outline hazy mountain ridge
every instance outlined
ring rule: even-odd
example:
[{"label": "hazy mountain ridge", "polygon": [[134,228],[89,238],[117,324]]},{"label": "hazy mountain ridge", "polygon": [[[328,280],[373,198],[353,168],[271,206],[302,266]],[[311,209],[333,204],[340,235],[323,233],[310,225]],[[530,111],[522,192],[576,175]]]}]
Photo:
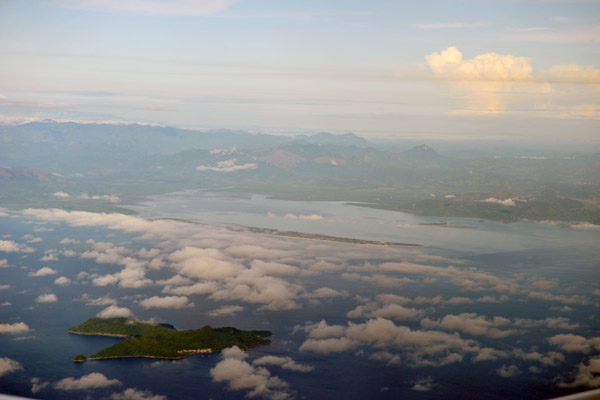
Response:
[{"label": "hazy mountain ridge", "polygon": [[[600,221],[600,155],[593,154],[504,157],[457,158],[438,153],[433,147],[424,144],[402,151],[386,151],[353,134],[337,135],[322,133],[312,136],[292,136],[255,135],[237,131],[215,130],[200,132],[140,125],[108,125],[47,122],[0,128],[1,160],[5,166],[19,165],[38,170],[34,175],[49,180],[43,184],[20,175],[21,179],[0,175],[0,184],[5,191],[4,201],[13,206],[39,198],[52,198],[56,203],[55,192],[80,193],[95,192],[96,196],[69,197],[70,206],[77,207],[116,193],[122,197],[192,188],[218,188],[267,194],[282,198],[362,201],[372,206],[434,215],[467,216],[512,220],[523,218]],[[51,172],[60,174],[65,179],[59,179]]]}]

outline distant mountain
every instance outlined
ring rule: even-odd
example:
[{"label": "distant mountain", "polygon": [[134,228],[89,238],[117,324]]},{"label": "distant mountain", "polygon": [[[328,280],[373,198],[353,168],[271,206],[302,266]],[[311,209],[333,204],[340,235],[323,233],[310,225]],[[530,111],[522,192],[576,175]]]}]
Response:
[{"label": "distant mountain", "polygon": [[361,147],[376,147],[376,144],[370,142],[365,139],[358,136],[353,133],[348,133],[341,135],[336,135],[326,132],[322,132],[311,136],[303,135],[296,136],[297,141],[320,145],[354,146]]}]

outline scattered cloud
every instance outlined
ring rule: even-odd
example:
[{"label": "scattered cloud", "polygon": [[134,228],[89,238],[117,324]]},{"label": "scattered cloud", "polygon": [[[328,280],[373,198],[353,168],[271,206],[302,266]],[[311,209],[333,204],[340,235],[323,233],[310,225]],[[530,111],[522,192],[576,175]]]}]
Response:
[{"label": "scattered cloud", "polygon": [[23,369],[22,365],[18,362],[12,359],[4,357],[0,357],[0,377],[19,370],[23,370]]},{"label": "scattered cloud", "polygon": [[37,297],[35,301],[38,303],[54,303],[58,301],[58,299],[56,295],[51,293],[49,294],[44,294]]},{"label": "scattered cloud", "polygon": [[41,277],[50,275],[54,275],[58,273],[57,271],[49,267],[43,267],[37,270],[38,271],[28,273],[28,276],[33,277]]},{"label": "scattered cloud", "polygon": [[584,337],[578,335],[570,334],[559,334],[549,338],[548,341],[551,345],[557,346],[561,349],[568,352],[574,352],[589,353],[593,349],[600,352],[600,337],[595,337],[588,339]]},{"label": "scattered cloud", "polygon": [[520,374],[520,372],[521,372],[517,366],[513,365],[508,366],[504,365],[503,366],[496,370],[497,374],[502,377],[507,378],[511,378]]},{"label": "scattered cloud", "polygon": [[252,365],[245,361],[248,355],[236,346],[222,350],[221,354],[222,360],[215,367],[210,370],[210,374],[214,382],[225,382],[230,390],[246,390],[246,396],[250,398],[258,396],[272,400],[282,400],[294,397],[288,389],[288,384],[279,378],[271,375],[267,368]]},{"label": "scattered cloud", "polygon": [[123,307],[119,307],[115,304],[113,304],[103,310],[97,314],[98,317],[103,318],[109,318],[124,317],[128,318],[134,316],[130,309]]},{"label": "scattered cloud", "polygon": [[270,355],[261,357],[253,361],[253,364],[258,366],[267,365],[273,365],[278,366],[284,369],[300,372],[310,372],[314,370],[313,366],[306,365],[297,363],[289,357],[273,356]]},{"label": "scattered cloud", "polygon": [[59,285],[65,286],[70,284],[71,282],[71,280],[69,278],[62,276],[56,279],[55,278],[54,284]]},{"label": "scattered cloud", "polygon": [[231,316],[236,314],[244,310],[244,307],[236,305],[232,305],[230,306],[224,306],[206,313],[209,316],[214,317],[227,316]]},{"label": "scattered cloud", "polygon": [[140,301],[140,305],[146,309],[155,308],[168,308],[179,309],[188,307],[192,307],[194,304],[188,302],[188,298],[185,296],[166,296],[164,297],[154,296]]},{"label": "scattered cloud", "polygon": [[434,385],[433,383],[433,379],[432,377],[428,377],[426,378],[420,379],[414,383],[413,387],[412,385],[412,390],[418,391],[422,391],[422,392],[431,390]]},{"label": "scattered cloud", "polygon": [[109,379],[101,373],[93,372],[91,374],[85,375],[78,379],[77,378],[69,377],[62,379],[55,383],[54,383],[53,387],[58,390],[68,391],[77,390],[83,390],[100,388],[104,388],[122,384],[118,379]]},{"label": "scattered cloud", "polygon": [[18,334],[28,332],[30,329],[28,325],[22,322],[12,323],[13,324],[7,323],[1,323],[0,321],[0,334]]},{"label": "scattered cloud", "polygon": [[32,248],[22,244],[17,243],[11,240],[0,240],[0,252],[4,252],[9,253],[17,252],[30,253],[35,251],[36,250]]},{"label": "scattered cloud", "polygon": [[558,377],[559,382],[557,386],[564,387],[589,387],[593,388],[600,387],[600,358],[596,357],[594,358],[590,358],[587,364],[583,363],[579,364],[578,368],[573,377],[568,378],[566,377]]},{"label": "scattered cloud", "polygon": [[118,393],[114,393],[108,398],[111,400],[167,400],[167,396],[153,394],[152,392],[145,390],[141,390],[134,388],[129,388],[124,391]]}]

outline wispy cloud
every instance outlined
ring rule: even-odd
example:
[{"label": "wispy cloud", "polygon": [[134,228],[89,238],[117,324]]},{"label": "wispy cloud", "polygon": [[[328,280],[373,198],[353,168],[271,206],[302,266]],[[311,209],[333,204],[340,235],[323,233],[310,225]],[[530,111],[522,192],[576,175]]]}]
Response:
[{"label": "wispy cloud", "polygon": [[204,0],[200,1],[188,0],[172,0],[167,2],[154,0],[136,0],[132,1],[110,0],[51,0],[49,3],[55,6],[67,8],[129,14],[155,16],[209,16],[225,10],[235,3],[237,0]]},{"label": "wispy cloud", "polygon": [[441,23],[419,24],[414,24],[414,27],[418,29],[446,29],[469,28],[473,28],[484,27],[489,25],[489,23],[481,21],[483,22],[468,23],[462,22]]}]

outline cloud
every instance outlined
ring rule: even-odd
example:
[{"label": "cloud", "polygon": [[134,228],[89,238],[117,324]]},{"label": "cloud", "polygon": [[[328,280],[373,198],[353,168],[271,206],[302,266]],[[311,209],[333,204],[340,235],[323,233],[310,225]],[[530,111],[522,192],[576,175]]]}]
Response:
[{"label": "cloud", "polygon": [[35,301],[38,303],[54,303],[58,301],[57,296],[54,294],[50,294],[44,294],[37,297]]},{"label": "cloud", "polygon": [[[321,354],[328,354],[334,352],[342,352],[365,346],[377,349],[399,349],[405,352],[406,364],[438,366],[462,361],[465,353],[475,353],[480,350],[475,341],[462,339],[457,333],[449,334],[437,331],[412,330],[408,327],[395,325],[392,321],[382,318],[375,318],[359,324],[348,322],[347,326],[343,328],[343,335],[339,335],[338,329],[335,330],[336,335],[341,337],[331,337],[319,339],[310,338],[313,332],[309,331],[309,339],[305,340],[300,347],[299,351],[309,351]],[[327,327],[325,322],[323,326],[317,328],[324,332]],[[310,325],[303,329],[310,329]]]},{"label": "cloud", "polygon": [[415,383],[412,387],[412,390],[419,391],[428,391],[432,389],[433,385],[433,380],[430,376],[426,378],[420,379],[417,381]]},{"label": "cloud", "polygon": [[555,65],[539,74],[541,78],[553,82],[572,83],[595,84],[600,84],[600,70],[591,65],[583,66],[575,64],[561,64],[559,65]]},{"label": "cloud", "polygon": [[414,24],[415,28],[424,30],[433,29],[447,29],[468,28],[472,28],[483,27],[489,24],[485,22],[468,23],[460,22],[454,22],[452,23],[445,23],[423,24]]},{"label": "cloud", "polygon": [[236,314],[244,310],[244,307],[235,305],[230,305],[232,306],[224,306],[206,313],[209,316],[214,317],[227,316],[231,316]]},{"label": "cloud", "polygon": [[36,377],[30,379],[31,384],[32,382],[32,386],[31,390],[33,394],[37,393],[48,386],[51,382],[44,382],[40,381],[40,379]]},{"label": "cloud", "polygon": [[14,324],[4,323],[0,322],[0,334],[18,334],[26,332],[28,332],[30,329],[28,325],[22,322],[12,323]]},{"label": "cloud", "polygon": [[128,318],[133,316],[132,311],[127,308],[123,307],[119,307],[115,304],[113,304],[103,310],[97,314],[98,317],[103,318],[109,318],[124,317]]},{"label": "cloud", "polygon": [[13,241],[9,240],[0,240],[0,252],[4,252],[8,253],[17,252],[30,253],[35,251],[36,250],[32,248],[25,245],[19,244]]},{"label": "cloud", "polygon": [[8,261],[7,259],[0,259],[0,268],[5,268],[9,266]]},{"label": "cloud", "polygon": [[167,397],[162,395],[156,395],[149,391],[145,390],[139,390],[135,388],[129,388],[124,391],[119,393],[114,393],[108,398],[111,400],[167,400]]},{"label": "cloud", "polygon": [[72,282],[71,281],[69,278],[62,276],[56,279],[55,278],[54,284],[59,285],[64,285],[62,286],[68,285]]},{"label": "cloud", "polygon": [[49,267],[43,267],[38,270],[37,271],[28,273],[28,276],[33,277],[41,277],[50,275],[54,275],[58,273],[57,271]]},{"label": "cloud", "polygon": [[252,170],[258,168],[258,165],[255,163],[245,163],[241,165],[236,165],[236,159],[232,159],[224,161],[217,162],[217,166],[204,166],[206,165],[197,166],[195,170],[200,171],[226,172],[235,172],[243,170]]},{"label": "cloud", "polygon": [[306,365],[297,363],[289,357],[273,356],[263,356],[253,361],[253,365],[275,365],[281,367],[281,368],[299,372],[309,372],[314,370],[313,366]]},{"label": "cloud", "polygon": [[179,0],[173,0],[166,3],[154,0],[145,0],[129,1],[125,2],[117,0],[105,0],[101,1],[87,0],[51,0],[50,3],[55,6],[67,8],[99,11],[139,15],[156,16],[209,16],[227,9],[236,2],[233,0],[205,0],[201,1]]},{"label": "cloud", "polygon": [[563,387],[576,387],[585,386],[594,388],[595,387],[600,387],[600,358],[590,358],[589,363],[587,364],[582,363],[578,365],[578,368],[574,376],[569,383],[568,378],[559,378],[558,386]]},{"label": "cloud", "polygon": [[68,193],[60,191],[53,193],[53,196],[61,198],[68,198],[71,196]]},{"label": "cloud", "polygon": [[440,327],[446,330],[451,330],[460,331],[467,334],[475,336],[486,336],[492,338],[503,338],[517,332],[513,330],[501,330],[497,328],[509,324],[511,320],[501,317],[496,317],[490,318],[472,313],[463,313],[458,315],[447,315],[439,321],[434,321],[428,318],[421,321],[421,325],[427,328]]},{"label": "cloud", "polygon": [[515,206],[515,202],[514,200],[510,198],[502,200],[493,197],[489,197],[489,198],[479,201],[481,202],[498,204],[506,206]]},{"label": "cloud", "polygon": [[285,214],[285,218],[295,220],[299,219],[303,220],[314,221],[320,221],[324,219],[321,215],[316,214],[304,215],[299,215],[293,214],[287,213],[289,214]]},{"label": "cloud", "polygon": [[456,47],[452,46],[439,53],[433,53],[427,56],[426,59],[430,68],[436,77],[445,79],[456,80],[484,80],[501,81],[530,80],[532,77],[532,68],[530,64],[530,59],[525,57],[517,57],[510,55],[502,55],[495,53],[489,53],[478,55],[471,59],[463,59],[463,55]]},{"label": "cloud", "polygon": [[19,370],[23,370],[23,368],[20,363],[12,359],[4,357],[0,357],[0,377],[16,371]]},{"label": "cloud", "polygon": [[154,296],[140,301],[140,305],[146,309],[155,308],[170,308],[179,309],[187,307],[191,307],[195,304],[191,303],[188,303],[188,298],[185,296],[168,296],[164,297]]},{"label": "cloud", "polygon": [[101,373],[93,372],[91,374],[85,375],[78,379],[72,377],[68,377],[60,380],[53,385],[54,388],[58,390],[68,391],[77,390],[83,390],[100,388],[104,388],[122,384],[118,379],[109,379]]},{"label": "cloud", "polygon": [[504,365],[503,366],[496,370],[497,374],[502,377],[506,378],[510,378],[519,375],[521,371],[519,370],[517,366],[513,365],[508,366]]},{"label": "cloud", "polygon": [[265,368],[252,365],[243,360],[248,356],[236,346],[222,350],[221,354],[222,360],[215,367],[210,370],[210,374],[214,382],[225,382],[230,390],[247,390],[246,396],[250,398],[258,396],[272,400],[282,400],[294,397],[291,392],[289,392],[287,383],[279,378],[271,375],[269,371]]},{"label": "cloud", "polygon": [[68,238],[63,238],[59,243],[64,245],[73,244],[79,244],[82,243],[78,240],[76,240]]},{"label": "cloud", "polygon": [[600,337],[595,337],[588,339],[584,337],[578,335],[570,334],[559,334],[548,338],[548,342],[552,345],[557,346],[563,350],[569,352],[574,352],[589,353],[593,349],[600,352]]}]

